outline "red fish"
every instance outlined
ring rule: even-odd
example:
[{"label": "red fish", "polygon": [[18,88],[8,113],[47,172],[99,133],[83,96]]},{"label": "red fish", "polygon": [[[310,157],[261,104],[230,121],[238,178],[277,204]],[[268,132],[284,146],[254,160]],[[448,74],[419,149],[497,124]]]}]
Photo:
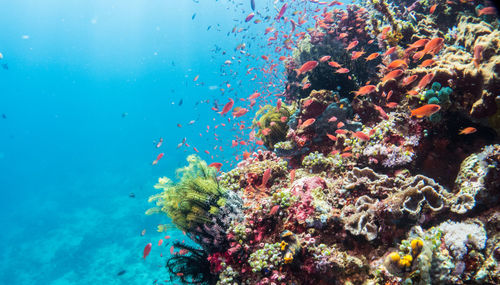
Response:
[{"label": "red fish", "polygon": [[297,76],[299,76],[299,75],[307,72],[310,71],[315,68],[318,64],[318,62],[316,61],[309,61],[305,63],[304,63],[300,68],[296,70],[297,72]]},{"label": "red fish", "polygon": [[351,60],[355,60],[359,58],[360,57],[366,53],[363,51],[353,51],[351,56]]},{"label": "red fish", "polygon": [[292,184],[294,180],[295,176],[295,169],[292,169],[290,172],[290,184]]},{"label": "red fish", "polygon": [[428,104],[413,110],[411,110],[411,116],[416,116],[417,118],[421,118],[425,116],[429,117],[430,116],[439,111],[441,108],[439,105],[435,104]]},{"label": "red fish", "polygon": [[256,92],[252,94],[248,97],[248,100],[252,100],[258,98],[261,94],[257,92]]},{"label": "red fish", "polygon": [[200,75],[196,75],[194,79],[192,80],[195,82],[198,80],[199,76]]},{"label": "red fish", "polygon": [[288,120],[288,117],[284,116],[280,118],[280,121],[284,123],[285,122]]},{"label": "red fish", "polygon": [[167,239],[170,239],[170,236],[168,235],[163,238]]},{"label": "red fish", "polygon": [[279,111],[281,107],[282,103],[282,101],[280,97],[277,101],[277,106],[276,107],[277,111]]},{"label": "red fish", "polygon": [[347,131],[342,129],[338,129],[334,132],[337,134],[346,134],[347,132]]},{"label": "red fish", "polygon": [[384,56],[390,55],[390,54],[394,53],[394,52],[396,49],[396,47],[392,47],[388,49],[383,55]]},{"label": "red fish", "polygon": [[396,78],[403,74],[403,70],[399,69],[396,69],[386,74],[381,80],[382,83],[384,83],[388,81]]},{"label": "red fish", "polygon": [[437,4],[435,4],[431,6],[429,10],[430,14],[433,14],[437,6]]},{"label": "red fish", "polygon": [[354,41],[350,43],[346,48],[346,50],[348,50],[352,49],[357,46],[359,42],[358,41]]},{"label": "red fish", "polygon": [[399,103],[394,102],[390,102],[386,104],[386,107],[390,108],[394,108],[399,105],[397,104]]},{"label": "red fish", "polygon": [[363,141],[367,141],[370,140],[370,137],[364,133],[360,131],[356,131],[358,132],[353,133],[353,136]]},{"label": "red fish", "polygon": [[486,7],[481,9],[477,11],[478,16],[485,15],[492,15],[496,14],[496,8],[492,6],[488,7]]},{"label": "red fish", "polygon": [[425,45],[424,50],[423,49],[424,54],[430,53],[434,55],[435,54],[436,54],[441,50],[444,45],[444,39],[442,38],[433,38]]},{"label": "red fish", "polygon": [[217,171],[221,171],[220,170],[223,164],[221,163],[215,162],[213,163],[212,163],[207,166],[212,167],[213,167],[217,169]]},{"label": "red fish", "polygon": [[305,128],[311,125],[315,122],[315,119],[313,118],[311,118],[305,121],[304,122],[300,127],[303,128]]},{"label": "red fish", "polygon": [[432,59],[428,59],[424,61],[418,66],[422,67],[425,67],[433,65],[436,62]]},{"label": "red fish", "polygon": [[223,115],[230,111],[232,108],[234,104],[234,103],[233,99],[229,98],[229,102],[227,103],[226,104],[223,108],[223,110],[219,113],[222,115]]},{"label": "red fish", "polygon": [[337,117],[333,116],[327,121],[329,122],[333,122],[337,121]]},{"label": "red fish", "polygon": [[145,247],[143,251],[143,259],[144,259],[148,256],[151,251],[152,245],[152,243],[148,243]]},{"label": "red fish", "polygon": [[174,252],[174,246],[172,245],[170,249],[170,254],[172,254],[173,256]]},{"label": "red fish", "polygon": [[163,243],[163,239],[160,239],[158,243],[158,246],[161,246]]},{"label": "red fish", "polygon": [[338,122],[337,127],[339,129],[345,126],[346,125],[342,122]]},{"label": "red fish", "polygon": [[481,45],[476,45],[474,48],[474,53],[473,62],[475,67],[478,68],[480,63],[483,58],[482,55],[482,51],[483,53],[484,47]]},{"label": "red fish", "polygon": [[350,70],[346,68],[340,68],[335,71],[337,73],[344,74],[349,72]]},{"label": "red fish", "polygon": [[342,152],[341,157],[345,158],[353,156],[352,155],[352,153],[346,152],[348,153],[343,153]]},{"label": "red fish", "polygon": [[164,156],[164,153],[160,153],[157,157],[156,160],[153,161],[152,165],[156,165],[160,159]]},{"label": "red fish", "polygon": [[357,91],[353,91],[356,97],[357,96],[362,95],[366,95],[371,93],[375,91],[376,90],[376,86],[374,85],[367,85],[362,87]]},{"label": "red fish", "polygon": [[390,118],[389,117],[383,109],[379,106],[374,104],[374,108],[378,111],[382,118],[386,120]]}]

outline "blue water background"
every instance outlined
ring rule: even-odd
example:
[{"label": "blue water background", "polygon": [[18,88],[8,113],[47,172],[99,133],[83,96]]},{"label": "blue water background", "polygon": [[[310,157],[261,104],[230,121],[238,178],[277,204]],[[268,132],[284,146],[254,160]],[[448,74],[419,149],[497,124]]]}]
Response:
[{"label": "blue water background", "polygon": [[[250,12],[249,2],[208,1],[136,0],[119,1],[97,0],[3,1],[0,21],[0,50],[9,69],[0,69],[0,111],[7,119],[0,118],[0,220],[2,225],[0,239],[0,284],[152,284],[154,280],[165,280],[167,275],[163,265],[171,243],[161,248],[155,245],[164,234],[155,232],[156,224],[166,222],[166,216],[145,216],[144,211],[150,207],[146,198],[157,191],[152,187],[160,176],[174,176],[174,169],[185,164],[185,157],[193,152],[192,148],[176,148],[184,136],[190,145],[200,149],[200,155],[210,162],[232,159],[235,154],[229,147],[232,133],[229,127],[217,132],[223,142],[214,140],[213,134],[206,133],[206,124],[214,125],[223,120],[212,121],[215,112],[210,109],[215,97],[224,105],[228,97],[247,96],[257,88],[256,82],[245,79],[245,65],[234,66],[236,75],[221,77],[221,64],[229,57],[213,51],[215,43],[224,50],[232,51],[239,41],[234,34],[226,35],[235,24],[234,18],[240,19]],[[201,151],[223,144],[226,150],[213,160]],[[232,94],[221,95],[218,89],[224,80],[231,80],[236,89]],[[142,250],[149,241],[153,243],[153,249],[146,261],[142,261]],[[161,151],[166,154],[156,167],[150,164]],[[164,138],[163,146],[157,150],[153,142],[160,137]],[[181,232],[169,232],[173,239],[185,239]],[[211,100],[209,104],[194,104],[207,99]],[[233,78],[243,79],[240,87]],[[116,276],[121,270],[127,270],[122,276]],[[259,6],[270,1],[256,1]],[[217,86],[217,90],[210,90],[209,86]],[[135,198],[128,197],[131,192],[135,193]],[[199,74],[199,82],[192,79]],[[145,228],[146,236],[139,235]]]}]

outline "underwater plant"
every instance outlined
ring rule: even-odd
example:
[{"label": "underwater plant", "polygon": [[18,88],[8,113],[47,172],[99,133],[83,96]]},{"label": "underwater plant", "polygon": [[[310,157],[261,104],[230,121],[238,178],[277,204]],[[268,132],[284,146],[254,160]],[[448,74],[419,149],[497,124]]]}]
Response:
[{"label": "underwater plant", "polygon": [[259,130],[257,134],[262,140],[264,144],[268,149],[273,150],[276,143],[283,141],[285,141],[288,128],[287,123],[290,117],[294,112],[294,107],[282,104],[278,109],[276,106],[268,105],[264,106],[256,112],[256,116],[253,121],[253,127],[257,126]]},{"label": "underwater plant", "polygon": [[176,241],[173,246],[180,249],[189,252],[185,255],[177,254],[170,258],[167,262],[166,267],[171,274],[178,277],[183,284],[215,284],[219,280],[218,275],[212,274],[210,268],[210,264],[207,252]]},{"label": "underwater plant", "polygon": [[155,185],[155,189],[163,189],[161,193],[154,195],[149,198],[150,202],[156,201],[156,207],[149,209],[146,214],[160,213],[161,212],[166,213],[172,220],[173,224],[190,235],[192,239],[202,246],[208,253],[221,251],[227,248],[227,242],[225,233],[232,219],[238,216],[241,205],[241,200],[236,194],[221,187],[216,177],[216,169],[209,166],[196,155],[192,155],[187,158],[189,165],[177,170],[180,180],[176,185],[169,179],[164,177],[159,179],[159,183]]}]

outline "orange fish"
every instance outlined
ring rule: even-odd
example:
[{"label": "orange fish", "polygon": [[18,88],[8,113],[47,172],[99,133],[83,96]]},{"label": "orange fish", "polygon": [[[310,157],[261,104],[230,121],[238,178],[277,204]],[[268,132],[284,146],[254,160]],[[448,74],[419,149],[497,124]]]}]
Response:
[{"label": "orange fish", "polygon": [[270,58],[267,57],[269,56],[263,55],[260,57],[266,61]]},{"label": "orange fish", "polygon": [[342,129],[338,129],[334,132],[337,134],[346,134],[347,132],[347,131]]},{"label": "orange fish", "polygon": [[358,132],[353,133],[353,136],[363,141],[367,141],[370,140],[370,137],[364,133],[360,131],[356,131]]},{"label": "orange fish", "polygon": [[424,51],[424,54],[430,53],[434,55],[435,54],[436,54],[441,50],[444,45],[444,39],[442,38],[433,38],[426,44],[423,51]]},{"label": "orange fish", "polygon": [[341,68],[341,65],[338,63],[334,61],[330,61],[332,62],[328,62],[328,66],[329,65],[332,67],[337,68]]},{"label": "orange fish", "polygon": [[425,116],[429,117],[439,111],[441,108],[439,105],[435,104],[428,104],[413,110],[411,110],[411,116],[416,116],[417,118],[421,118]]},{"label": "orange fish", "polygon": [[163,238],[167,239],[170,239],[170,236],[168,235]]},{"label": "orange fish", "polygon": [[327,55],[326,56],[322,56],[319,60],[320,62],[324,62],[328,61],[331,57],[332,56]]},{"label": "orange fish", "polygon": [[355,60],[359,58],[360,57],[366,53],[363,51],[353,51],[352,53],[351,60]]},{"label": "orange fish", "polygon": [[375,91],[376,90],[376,86],[374,85],[367,85],[362,87],[357,91],[353,91],[355,94],[355,96],[364,95],[369,94]]},{"label": "orange fish", "polygon": [[313,118],[311,118],[307,120],[299,127],[304,128],[305,128],[311,125],[315,122],[315,119]]},{"label": "orange fish", "polygon": [[275,214],[276,214],[280,207],[279,205],[276,205],[272,207],[269,213],[270,216],[271,214],[271,216]]},{"label": "orange fish", "polygon": [[359,42],[358,41],[354,41],[350,43],[346,48],[346,50],[349,50],[357,46]]},{"label": "orange fish", "polygon": [[339,39],[342,39],[348,36],[348,34],[346,33],[340,33],[339,35]]},{"label": "orange fish", "polygon": [[353,156],[352,155],[352,153],[343,153],[342,152],[341,157],[345,158]]},{"label": "orange fish", "polygon": [[328,134],[326,134],[329,139],[333,141],[337,141],[337,137],[333,135],[326,133]]},{"label": "orange fish", "polygon": [[158,243],[158,246],[161,246],[163,243],[163,239],[160,239]]},{"label": "orange fish", "polygon": [[247,98],[250,100],[252,100],[258,98],[261,94],[257,92],[256,92],[252,94]]},{"label": "orange fish", "polygon": [[413,49],[414,49],[422,47],[426,45],[429,41],[430,40],[425,38],[423,39],[418,40],[410,45],[408,46]]},{"label": "orange fish", "polygon": [[200,75],[196,75],[194,79],[193,80],[194,82],[198,80],[199,76]]},{"label": "orange fish", "polygon": [[403,74],[403,70],[399,69],[396,69],[386,74],[381,80],[382,83],[386,83],[385,82],[396,78],[402,75]]},{"label": "orange fish", "polygon": [[468,127],[466,128],[465,128],[459,132],[459,135],[465,135],[474,133],[478,130],[476,128],[472,127]]},{"label": "orange fish", "polygon": [[402,82],[403,86],[406,86],[410,84],[415,81],[418,77],[418,75],[413,75],[403,78]]},{"label": "orange fish", "polygon": [[234,104],[234,103],[233,99],[229,98],[229,102],[227,103],[226,104],[223,108],[223,110],[219,113],[222,115],[223,115],[230,111],[232,108]]},{"label": "orange fish", "polygon": [[217,169],[217,171],[221,171],[220,170],[223,164],[221,163],[215,162],[213,163],[212,163],[207,166],[212,167],[213,167]]},{"label": "orange fish", "polygon": [[350,70],[346,68],[340,68],[335,71],[337,73],[344,74],[349,72]]},{"label": "orange fish", "polygon": [[481,9],[477,11],[478,16],[485,15],[492,15],[496,14],[496,8],[492,6],[490,7],[486,7]]},{"label": "orange fish", "polygon": [[428,59],[424,61],[418,66],[422,67],[425,67],[433,65],[436,62],[432,59]]},{"label": "orange fish", "polygon": [[420,80],[417,86],[418,89],[421,89],[425,87],[432,81],[434,77],[434,73],[428,73]]},{"label": "orange fish", "polygon": [[241,108],[239,109],[235,112],[233,112],[233,117],[240,117],[246,114],[249,110],[245,108]]},{"label": "orange fish", "polygon": [[148,256],[150,252],[152,247],[152,243],[148,243],[145,247],[143,251],[143,259],[144,259]]},{"label": "orange fish", "polygon": [[294,180],[295,176],[295,169],[292,169],[290,172],[290,184],[292,184]]},{"label": "orange fish", "polygon": [[327,121],[329,122],[333,122],[337,121],[337,117],[333,116]]},{"label": "orange fish", "polygon": [[269,168],[267,169],[266,169],[262,177],[262,182],[260,186],[258,187],[262,188],[266,188],[267,187],[266,185],[270,177],[271,171],[271,169]]},{"label": "orange fish", "polygon": [[345,126],[346,125],[342,122],[338,122],[337,127],[339,129]]},{"label": "orange fish", "polygon": [[315,68],[318,64],[318,62],[316,61],[309,61],[305,63],[298,69],[296,69],[297,73],[297,76],[299,76],[299,75],[307,72],[310,71]]},{"label": "orange fish", "polygon": [[433,14],[437,6],[437,4],[435,4],[431,6],[429,10],[430,14]]},{"label": "orange fish", "polygon": [[394,108],[399,105],[397,104],[399,103],[394,102],[390,102],[386,104],[386,107],[390,108]]},{"label": "orange fish", "polygon": [[160,153],[157,157],[156,160],[153,161],[152,165],[156,165],[160,159],[164,156],[164,153]]},{"label": "orange fish", "polygon": [[399,59],[397,59],[393,61],[387,66],[387,69],[392,69],[397,68],[403,66],[404,66],[405,69],[407,67],[407,63],[403,60]]},{"label": "orange fish", "polygon": [[366,61],[369,61],[374,59],[380,56],[380,54],[375,52],[375,53],[370,54],[367,58],[366,56]]},{"label": "orange fish", "polygon": [[394,52],[396,49],[396,47],[392,47],[388,49],[383,55],[384,56],[390,55],[390,54],[394,53]]}]

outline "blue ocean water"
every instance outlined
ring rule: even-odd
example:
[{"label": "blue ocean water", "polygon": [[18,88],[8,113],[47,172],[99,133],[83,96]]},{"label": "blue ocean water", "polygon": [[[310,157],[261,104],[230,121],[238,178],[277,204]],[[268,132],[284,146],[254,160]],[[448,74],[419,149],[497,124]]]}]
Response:
[{"label": "blue ocean water", "polygon": [[[0,152],[0,215],[2,230],[0,237],[0,284],[150,284],[168,279],[162,255],[168,255],[171,242],[159,248],[155,244],[166,234],[156,232],[156,224],[167,222],[165,216],[145,216],[144,211],[150,207],[146,199],[157,191],[152,187],[160,176],[173,177],[175,168],[185,165],[185,156],[194,152],[192,145],[200,150],[199,155],[208,161],[231,161],[235,155],[230,148],[233,130],[220,128],[216,137],[206,128],[222,122],[226,118],[214,118],[213,103],[216,98],[221,106],[231,97],[247,96],[257,89],[257,82],[245,77],[246,64],[234,65],[231,70],[223,65],[225,60],[237,61],[221,51],[232,51],[239,42],[245,41],[251,47],[251,39],[229,33],[239,19],[250,12],[249,2],[215,1],[128,0],[124,1],[99,0],[37,1],[36,0],[3,1],[0,22],[0,51],[4,68],[0,68]],[[149,241],[155,245],[149,257],[142,260],[142,250]],[[213,158],[203,152],[221,146],[227,149]],[[180,231],[169,231],[172,240],[186,238]],[[234,89],[230,95],[219,92],[230,82]],[[150,164],[161,151],[166,155],[156,165]],[[190,147],[176,148],[185,136]],[[155,143],[160,137],[164,139],[163,145],[157,149]],[[258,5],[267,5],[269,1],[256,1]],[[254,45],[253,50],[256,55],[261,47]]]}]

